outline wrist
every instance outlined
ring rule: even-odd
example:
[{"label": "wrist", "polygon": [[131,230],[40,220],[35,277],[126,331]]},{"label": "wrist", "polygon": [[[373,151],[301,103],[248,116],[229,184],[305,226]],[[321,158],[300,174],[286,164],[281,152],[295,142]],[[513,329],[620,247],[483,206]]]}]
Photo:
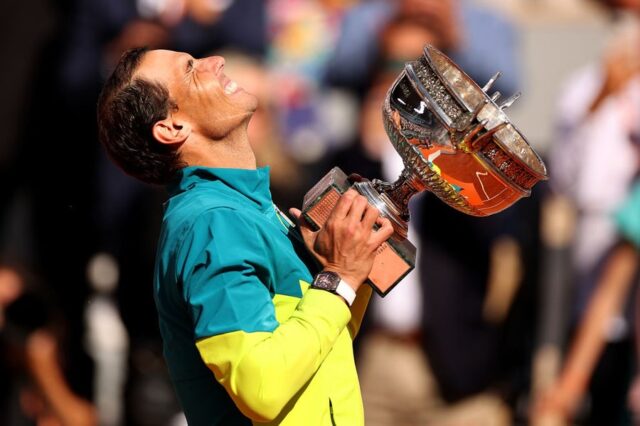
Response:
[{"label": "wrist", "polygon": [[311,288],[327,291],[339,296],[350,306],[353,304],[356,296],[356,290],[336,272],[325,268],[325,269],[316,275],[311,285]]},{"label": "wrist", "polygon": [[321,273],[326,272],[330,272],[339,275],[341,279],[347,283],[353,290],[357,292],[359,288],[364,282],[367,278],[360,278],[352,274],[345,272],[343,268],[338,267],[331,264],[326,264],[320,272]]}]

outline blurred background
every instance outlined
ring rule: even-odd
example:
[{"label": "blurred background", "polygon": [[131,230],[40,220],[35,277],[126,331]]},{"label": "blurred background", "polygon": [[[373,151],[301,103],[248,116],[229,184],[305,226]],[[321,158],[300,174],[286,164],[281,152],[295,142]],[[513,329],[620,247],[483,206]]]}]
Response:
[{"label": "blurred background", "polygon": [[412,239],[419,247],[419,267],[385,299],[374,299],[355,347],[368,425],[640,425],[640,379],[636,379],[640,312],[636,307],[640,259],[640,0],[4,0],[0,20],[0,94],[0,280],[0,425],[185,425],[163,362],[152,292],[153,263],[165,189],[145,186],[122,174],[108,161],[96,138],[95,106],[100,87],[125,49],[140,45],[186,51],[197,57],[220,54],[226,57],[226,74],[261,100],[250,125],[250,136],[260,165],[271,165],[273,199],[282,209],[301,205],[305,192],[334,165],[369,178],[396,179],[402,169],[381,125],[381,101],[405,61],[417,58],[427,42],[446,52],[482,86],[497,70],[504,74],[494,86],[505,97],[521,90],[523,94],[508,114],[548,164],[550,178],[509,210],[488,218],[465,217],[426,192],[412,200]]}]

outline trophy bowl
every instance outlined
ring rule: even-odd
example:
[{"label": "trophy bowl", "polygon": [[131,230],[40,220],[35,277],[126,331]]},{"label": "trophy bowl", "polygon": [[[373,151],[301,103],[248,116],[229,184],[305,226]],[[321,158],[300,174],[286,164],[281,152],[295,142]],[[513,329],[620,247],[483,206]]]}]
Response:
[{"label": "trophy bowl", "polygon": [[313,226],[319,229],[323,225],[341,194],[350,188],[354,188],[380,210],[381,215],[390,219],[394,227],[394,235],[379,248],[368,282],[383,297],[415,266],[415,248],[407,239],[409,215],[409,200],[417,193],[428,190],[455,209],[474,216],[487,216],[504,210],[523,197],[529,196],[533,185],[548,178],[544,163],[519,130],[512,124],[504,111],[518,98],[519,93],[499,104],[500,93],[496,92],[491,96],[487,93],[501,73],[496,73],[482,89],[450,59],[431,45],[427,45],[422,56],[414,61],[408,62],[387,93],[382,108],[385,129],[394,147],[402,159],[405,168],[396,182],[389,183],[378,180],[353,182],[338,168],[334,168],[306,194],[303,204],[303,216]]}]

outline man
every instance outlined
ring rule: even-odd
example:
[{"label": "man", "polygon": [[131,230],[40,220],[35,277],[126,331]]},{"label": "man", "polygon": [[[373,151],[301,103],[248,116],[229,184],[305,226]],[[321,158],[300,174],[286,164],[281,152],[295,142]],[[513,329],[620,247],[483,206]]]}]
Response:
[{"label": "man", "polygon": [[[290,211],[299,221],[304,244],[296,239],[297,233],[271,202],[268,183],[268,169],[256,169],[255,159],[247,137],[247,125],[258,102],[223,73],[224,58],[212,57],[197,60],[187,54],[163,50],[134,49],[125,53],[104,88],[98,104],[99,136],[113,160],[126,172],[148,183],[167,184],[170,197],[166,204],[157,255],[154,288],[165,355],[174,385],[190,425],[240,425],[254,423],[297,425],[363,425],[362,405],[351,345],[371,292],[368,286],[361,287],[371,269],[376,248],[392,234],[392,225],[354,191],[348,191],[339,201],[321,232],[311,232],[296,208]],[[313,263],[304,261],[307,246],[323,270],[312,277]]]}]

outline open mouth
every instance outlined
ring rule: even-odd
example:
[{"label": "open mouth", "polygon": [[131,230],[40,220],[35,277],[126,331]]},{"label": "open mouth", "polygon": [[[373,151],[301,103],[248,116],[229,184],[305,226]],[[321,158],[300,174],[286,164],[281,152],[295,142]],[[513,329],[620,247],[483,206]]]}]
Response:
[{"label": "open mouth", "polygon": [[235,81],[231,80],[227,80],[227,81],[224,86],[224,93],[228,95],[230,95],[238,91],[239,87],[237,83]]}]

